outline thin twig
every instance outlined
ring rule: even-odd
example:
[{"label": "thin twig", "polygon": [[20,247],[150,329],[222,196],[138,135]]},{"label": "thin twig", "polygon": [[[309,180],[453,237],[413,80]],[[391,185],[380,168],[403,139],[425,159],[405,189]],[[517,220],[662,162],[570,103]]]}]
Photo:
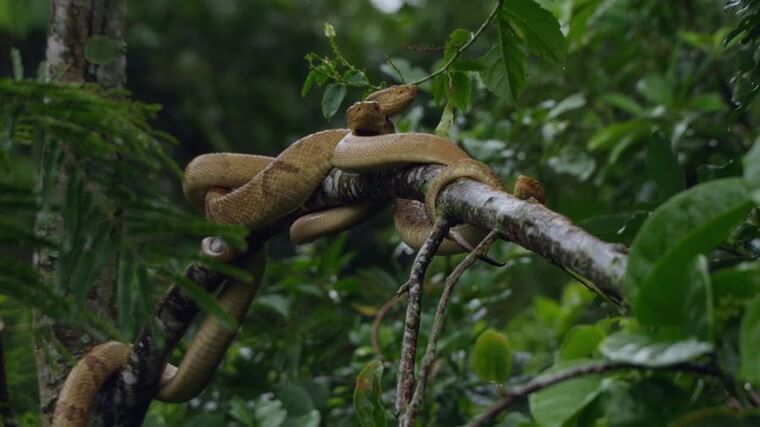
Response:
[{"label": "thin twig", "polygon": [[385,316],[391,309],[397,305],[400,300],[400,295],[394,295],[389,299],[388,299],[378,311],[375,316],[372,323],[370,339],[373,350],[376,355],[383,357],[382,348],[379,341],[379,330]]},{"label": "thin twig", "polygon": [[447,71],[468,47],[474,43],[495,18],[499,11],[504,1],[505,0],[499,0],[496,5],[490,13],[487,18],[476,31],[469,40],[458,48],[456,50],[450,59],[440,68],[434,72],[428,75],[410,83],[413,85],[418,85],[435,77]]},{"label": "thin twig", "polygon": [[574,378],[586,375],[603,373],[608,371],[626,369],[637,369],[641,370],[654,369],[674,370],[705,375],[717,375],[717,371],[706,365],[691,363],[685,363],[657,368],[648,367],[622,362],[603,361],[605,362],[595,363],[578,366],[550,375],[540,376],[522,385],[505,390],[505,396],[478,417],[468,424],[467,427],[480,427],[503,411],[516,401],[534,392],[561,382]]},{"label": "thin twig", "polygon": [[[419,330],[421,310],[422,290],[425,273],[435,253],[448,232],[450,225],[446,219],[440,219],[435,222],[429,235],[417,254],[413,263],[407,284],[409,297],[407,307],[397,379],[397,384],[395,408],[397,414],[405,414],[406,407],[410,402],[414,385],[414,369],[418,334]],[[399,423],[403,422],[401,417]]]},{"label": "thin twig", "polygon": [[442,330],[450,296],[461,275],[478,260],[478,256],[484,255],[492,244],[499,236],[498,231],[492,230],[457,266],[447,277],[435,314],[428,342],[418,375],[417,384],[412,399],[405,416],[405,426],[413,426],[418,412],[423,402],[427,380],[437,355],[437,342]]},{"label": "thin twig", "polygon": [[386,55],[385,58],[386,61],[398,75],[399,79],[402,84],[406,84],[406,80],[402,72],[401,71],[392,60],[390,57]]}]

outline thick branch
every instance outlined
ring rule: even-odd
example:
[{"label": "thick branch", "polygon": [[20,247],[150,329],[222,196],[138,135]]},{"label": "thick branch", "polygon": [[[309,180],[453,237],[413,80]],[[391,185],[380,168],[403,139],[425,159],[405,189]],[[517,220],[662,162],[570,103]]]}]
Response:
[{"label": "thick branch", "polygon": [[[571,270],[592,281],[598,290],[611,300],[617,302],[622,301],[622,281],[627,262],[626,249],[622,245],[603,242],[572,223],[569,219],[538,203],[518,199],[504,192],[494,190],[482,184],[466,179],[462,179],[449,186],[439,195],[438,205],[452,218],[487,229],[494,229],[502,233],[502,237],[514,242],[538,254],[551,262]],[[324,181],[322,187],[308,205],[313,208],[370,200],[380,200],[392,197],[400,197],[423,200],[426,186],[442,170],[440,165],[424,165],[396,171],[367,174],[353,174],[335,170]]]},{"label": "thick branch", "polygon": [[[582,376],[624,369],[652,369],[652,368],[621,362],[607,362],[594,363],[578,366],[550,375],[540,376],[524,384],[506,390],[506,395],[477,418],[466,427],[477,427],[481,426],[509,407],[514,402],[532,393],[563,381]],[[692,373],[704,375],[716,375],[716,371],[707,366],[690,363],[684,363],[675,365],[658,368]]]},{"label": "thick branch", "polygon": [[[110,411],[102,411],[104,418],[104,425],[121,426],[141,426],[151,401],[157,392],[162,372],[173,350],[179,342],[199,312],[199,308],[191,298],[184,293],[178,285],[173,285],[160,302],[153,323],[143,326],[129,356],[127,367],[122,371],[117,379],[98,395],[100,399],[99,407],[110,408]],[[192,264],[186,269],[185,277],[211,293],[222,284],[225,277],[197,264]]]}]

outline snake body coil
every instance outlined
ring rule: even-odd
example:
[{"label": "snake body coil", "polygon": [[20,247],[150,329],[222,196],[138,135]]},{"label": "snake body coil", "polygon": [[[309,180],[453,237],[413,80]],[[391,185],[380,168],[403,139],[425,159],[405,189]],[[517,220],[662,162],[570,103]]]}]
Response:
[{"label": "snake body coil", "polygon": [[[405,109],[415,98],[415,86],[395,86],[369,95],[366,102],[354,104],[348,111],[349,129],[328,130],[309,135],[292,144],[275,158],[244,154],[224,153],[200,155],[187,166],[182,189],[190,204],[205,211],[208,218],[219,223],[244,225],[253,230],[269,225],[281,217],[299,209],[333,168],[356,172],[381,170],[417,163],[434,163],[448,166],[430,186],[425,203],[403,199],[396,203],[396,225],[403,240],[412,247],[419,248],[426,237],[435,211],[436,196],[450,182],[460,177],[475,179],[493,187],[502,188],[498,178],[484,165],[471,159],[464,151],[444,138],[422,133],[396,133],[387,117]],[[54,426],[83,426],[87,424],[92,403],[103,381],[126,366],[130,346],[122,343],[109,342],[95,347],[84,356],[71,371],[60,394],[54,417]],[[221,360],[235,332],[224,329],[213,317],[207,316],[177,369],[167,365],[156,397],[160,400],[176,402],[188,400],[202,391]],[[334,208],[300,217],[291,227],[291,240],[299,243],[349,228],[376,210],[369,203]],[[241,321],[256,290],[264,269],[265,253],[262,249],[249,255],[249,267],[254,278],[250,284],[232,281],[223,288],[218,298],[221,306],[234,318]],[[463,226],[462,234],[468,242],[476,243],[483,234],[473,227]],[[438,253],[461,252],[462,246],[447,240]],[[223,257],[206,246],[207,255]]]}]

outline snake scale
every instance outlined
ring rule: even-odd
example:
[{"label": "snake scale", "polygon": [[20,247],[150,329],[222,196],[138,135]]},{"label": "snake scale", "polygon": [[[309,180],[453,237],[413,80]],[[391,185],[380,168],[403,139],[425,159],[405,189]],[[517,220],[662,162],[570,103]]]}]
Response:
[{"label": "snake scale", "polygon": [[[299,209],[333,168],[354,172],[378,171],[422,162],[447,165],[429,186],[424,203],[411,200],[396,200],[395,224],[402,239],[412,248],[419,248],[429,232],[435,212],[436,195],[452,181],[464,176],[501,190],[501,182],[489,168],[446,139],[425,133],[396,133],[389,117],[406,109],[416,97],[416,86],[400,85],[377,91],[347,110],[348,129],[331,129],[311,134],[290,145],[275,158],[248,154],[220,153],[201,155],[187,165],[182,188],[190,205],[203,211],[210,220],[218,223],[243,225],[252,230],[260,229]],[[94,347],[83,356],[70,372],[59,395],[52,423],[58,427],[87,425],[96,394],[108,378],[125,368],[131,347],[127,344],[111,341]],[[155,399],[171,402],[186,401],[200,393],[209,381],[237,330],[226,330],[213,316],[206,316],[177,368],[167,363]],[[290,238],[297,244],[347,229],[367,218],[376,210],[370,203],[337,207],[301,216],[291,225]],[[238,323],[242,320],[255,293],[264,270],[265,248],[245,255],[253,281],[246,283],[230,280],[218,295],[219,303]],[[219,241],[205,239],[203,253],[227,261],[235,256]],[[473,246],[485,233],[471,226],[455,226],[456,233]],[[437,253],[444,254],[464,251],[460,243],[447,239]],[[529,190],[520,197],[543,197],[535,190]]]}]

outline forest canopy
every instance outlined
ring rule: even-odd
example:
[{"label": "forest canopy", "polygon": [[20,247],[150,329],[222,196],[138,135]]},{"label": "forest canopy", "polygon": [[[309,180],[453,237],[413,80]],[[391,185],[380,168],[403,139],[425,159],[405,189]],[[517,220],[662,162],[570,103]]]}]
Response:
[{"label": "forest canopy", "polygon": [[[497,0],[467,4],[452,0],[203,1],[136,0],[92,1],[0,0],[0,426],[49,425],[68,371],[100,342],[132,343],[128,360],[100,390],[91,415],[102,425],[195,426],[486,426],[515,427],[760,426],[760,135],[755,127],[760,115],[760,0]],[[332,128],[359,135],[348,107],[401,84],[417,94],[401,112],[384,113],[368,139],[393,133],[448,141],[489,168],[514,195],[461,178],[437,194],[430,244],[456,222],[469,222],[494,232],[465,253],[433,257],[409,247],[395,225],[389,199],[420,198],[445,167],[427,164],[360,173],[331,171],[297,207],[257,229],[207,216],[186,201],[190,160],[211,152],[277,156],[301,138]],[[257,292],[204,392],[182,404],[155,401],[166,357],[175,364],[189,353],[202,316],[233,332],[239,323],[217,299],[216,287],[260,281]],[[305,211],[370,200],[373,218],[339,234],[296,246],[290,241],[286,227]],[[242,257],[232,262],[200,246],[207,239]],[[263,277],[245,256],[255,252],[267,260]],[[63,34],[70,53],[60,54],[50,42]],[[80,33],[61,23],[75,16],[84,24]],[[233,192],[242,183],[208,191]]]}]

